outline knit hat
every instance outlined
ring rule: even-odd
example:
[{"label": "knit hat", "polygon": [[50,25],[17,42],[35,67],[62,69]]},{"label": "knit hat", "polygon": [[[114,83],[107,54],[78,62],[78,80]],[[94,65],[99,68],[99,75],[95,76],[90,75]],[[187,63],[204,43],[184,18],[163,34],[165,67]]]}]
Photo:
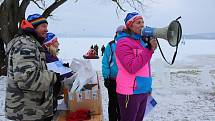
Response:
[{"label": "knit hat", "polygon": [[140,14],[136,12],[131,12],[133,13],[128,13],[125,19],[124,20],[126,27],[128,27],[132,25],[132,23],[138,19],[143,19],[143,18]]},{"label": "knit hat", "polygon": [[47,23],[48,25],[48,23],[46,19],[46,17],[45,19],[42,15],[38,14],[32,14],[34,15],[29,15],[27,19],[33,26],[35,28],[39,25],[43,23]]},{"label": "knit hat", "polygon": [[50,46],[51,45],[56,42],[57,42],[57,36],[56,38],[55,34],[51,33],[47,33],[46,36],[45,40],[44,41],[44,45]]}]

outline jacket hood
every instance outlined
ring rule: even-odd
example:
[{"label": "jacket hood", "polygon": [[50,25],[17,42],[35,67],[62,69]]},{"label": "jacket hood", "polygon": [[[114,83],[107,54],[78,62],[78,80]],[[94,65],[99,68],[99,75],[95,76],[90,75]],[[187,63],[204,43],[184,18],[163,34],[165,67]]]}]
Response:
[{"label": "jacket hood", "polygon": [[42,45],[44,41],[45,38],[41,37],[40,38],[34,28],[30,22],[26,20],[22,20],[18,33],[17,37],[18,36],[25,35],[32,36]]},{"label": "jacket hood", "polygon": [[131,33],[133,34],[129,34],[123,31],[122,32],[118,32],[116,37],[115,40],[118,41],[122,39],[128,37],[126,38],[130,38],[136,40],[140,40],[142,46],[146,47],[147,49],[148,45],[144,38],[142,37],[144,36],[140,36],[142,35]]},{"label": "jacket hood", "polygon": [[[30,39],[30,36],[33,36],[42,46],[42,44],[44,40],[44,38],[39,37],[31,23],[26,20],[22,20],[20,27],[18,31],[17,35],[15,35],[15,37],[7,44],[6,53],[7,54],[8,54],[13,45],[17,42],[17,38],[23,36]],[[26,36],[24,35],[28,35]]]}]

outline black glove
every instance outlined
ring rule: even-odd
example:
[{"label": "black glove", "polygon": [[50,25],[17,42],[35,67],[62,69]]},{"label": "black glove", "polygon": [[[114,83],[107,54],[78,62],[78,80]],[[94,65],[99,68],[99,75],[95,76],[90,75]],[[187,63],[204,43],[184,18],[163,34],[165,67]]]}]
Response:
[{"label": "black glove", "polygon": [[69,67],[69,63],[63,63],[63,66],[68,67]]},{"label": "black glove", "polygon": [[61,91],[62,85],[60,81],[58,81],[54,83],[53,88],[53,104],[54,112],[56,112],[58,104],[58,101],[57,101]]},{"label": "black glove", "polygon": [[106,88],[109,88],[110,86],[110,79],[108,78],[106,79],[104,79],[104,84]]},{"label": "black glove", "polygon": [[53,88],[53,95],[55,99],[58,97],[61,91],[62,84],[60,84],[62,83],[58,81],[54,83]]},{"label": "black glove", "polygon": [[60,82],[64,80],[64,77],[59,74],[61,73],[56,73],[57,81]]},{"label": "black glove", "polygon": [[86,84],[86,86],[85,84],[81,90],[82,91],[89,90],[93,90],[91,89],[97,85],[98,84]]}]

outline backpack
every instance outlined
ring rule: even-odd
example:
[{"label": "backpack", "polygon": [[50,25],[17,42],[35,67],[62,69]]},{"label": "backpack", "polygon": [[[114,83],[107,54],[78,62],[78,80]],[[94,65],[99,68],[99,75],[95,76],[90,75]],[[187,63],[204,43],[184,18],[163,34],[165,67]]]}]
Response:
[{"label": "backpack", "polygon": [[112,44],[116,44],[115,41],[116,40],[113,40],[108,43],[110,46],[110,56],[109,61],[109,65],[110,67],[113,59],[112,58],[112,57],[114,53],[112,48]]}]

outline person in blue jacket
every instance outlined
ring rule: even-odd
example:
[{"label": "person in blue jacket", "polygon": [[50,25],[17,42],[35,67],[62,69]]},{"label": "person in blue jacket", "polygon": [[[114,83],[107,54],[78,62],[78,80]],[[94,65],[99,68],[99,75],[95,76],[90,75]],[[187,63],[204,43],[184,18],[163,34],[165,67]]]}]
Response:
[{"label": "person in blue jacket", "polygon": [[122,31],[124,28],[124,26],[119,26],[116,31],[116,36],[115,34],[114,40],[110,41],[107,45],[105,49],[103,58],[102,59],[102,73],[104,80],[104,84],[108,91],[109,103],[108,105],[109,121],[120,121],[120,114],[118,102],[117,98],[116,87],[116,78],[118,70],[118,68],[116,62],[115,56],[116,42],[117,33],[120,31]]}]

